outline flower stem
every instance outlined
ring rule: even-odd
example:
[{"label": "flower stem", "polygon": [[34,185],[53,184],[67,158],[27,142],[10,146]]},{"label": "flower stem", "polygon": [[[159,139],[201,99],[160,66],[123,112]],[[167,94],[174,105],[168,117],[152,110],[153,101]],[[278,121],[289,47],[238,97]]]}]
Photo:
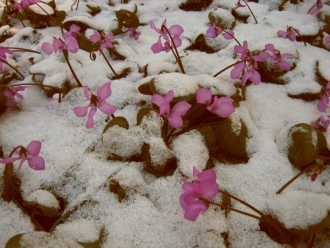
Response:
[{"label": "flower stem", "polygon": [[62,51],[65,59],[70,69],[70,70],[74,77],[78,85],[78,87],[83,87],[83,86],[75,73],[69,61],[68,56],[68,51],[64,49]]},{"label": "flower stem", "polygon": [[251,13],[254,19],[256,24],[258,24],[257,20],[253,12],[248,4],[245,0],[243,0],[246,5]]},{"label": "flower stem", "polygon": [[[168,34],[168,35],[170,38],[172,44],[175,50],[176,57],[175,55],[175,57],[177,61],[179,66],[182,73],[185,74],[185,71],[181,60],[175,44],[170,32],[169,32],[168,28],[164,25],[162,25],[161,30],[165,29]],[[170,49],[172,50],[172,48],[170,45]]]},{"label": "flower stem", "polygon": [[256,219],[261,220],[261,217],[255,215],[239,210],[229,207],[228,206],[213,202],[207,199],[201,197],[200,199],[204,201],[209,204],[215,205],[221,208],[235,212],[251,217]]},{"label": "flower stem", "polygon": [[225,30],[222,31],[227,34],[233,38],[237,43],[239,46],[242,46],[240,42],[234,37],[236,36],[234,36]]},{"label": "flower stem", "polygon": [[15,73],[16,71],[22,78],[23,81],[25,78],[23,74],[19,72],[19,70],[14,67],[6,61],[0,58],[0,61],[5,64],[12,68],[14,71],[15,69]]},{"label": "flower stem", "polygon": [[294,181],[303,174],[311,170],[316,167],[320,166],[320,164],[316,164],[318,163],[311,165],[306,168],[299,173],[291,179],[279,189],[276,193],[277,194],[279,194]]},{"label": "flower stem", "polygon": [[302,40],[305,46],[307,46],[307,45],[303,38],[296,28],[295,28],[291,26],[289,28],[293,29],[298,35]]},{"label": "flower stem", "polygon": [[103,52],[101,51],[103,50],[99,49],[100,52],[108,65],[111,70],[117,79],[119,77],[115,70],[114,69],[111,65],[110,63]]},{"label": "flower stem", "polygon": [[44,8],[37,3],[35,4],[49,17],[59,25],[61,29],[64,28],[63,24],[50,15]]},{"label": "flower stem", "polygon": [[212,76],[215,77],[216,77],[228,69],[236,65],[247,61],[243,60],[240,60],[242,61],[238,61],[226,67],[218,72],[214,75]]},{"label": "flower stem", "polygon": [[9,49],[13,52],[29,52],[36,53],[40,54],[41,53],[37,51],[24,48],[10,47],[5,47]]}]

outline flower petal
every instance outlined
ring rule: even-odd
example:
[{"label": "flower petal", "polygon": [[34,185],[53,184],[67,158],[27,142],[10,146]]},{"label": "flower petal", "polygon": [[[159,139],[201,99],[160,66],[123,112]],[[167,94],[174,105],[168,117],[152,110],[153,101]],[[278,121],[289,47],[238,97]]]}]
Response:
[{"label": "flower petal", "polygon": [[97,97],[99,101],[101,101],[107,99],[109,96],[110,98],[111,92],[112,94],[111,87],[111,82],[107,82],[109,83],[106,83],[97,90]]},{"label": "flower petal", "polygon": [[176,36],[180,36],[184,31],[183,27],[180,25],[172,25],[169,29],[171,35]]},{"label": "flower petal", "polygon": [[191,107],[191,105],[185,101],[181,101],[177,103],[173,106],[173,107],[171,111],[172,112],[178,113],[181,115],[179,116],[184,116],[188,111]]},{"label": "flower petal", "polygon": [[1,158],[0,163],[6,164],[13,163],[15,161],[20,159],[21,158],[17,158],[7,157],[9,158],[2,159]]},{"label": "flower petal", "polygon": [[93,107],[92,107],[89,113],[87,122],[86,123],[86,128],[88,129],[93,128],[94,124],[94,120],[93,117],[97,111],[97,108]]},{"label": "flower petal", "polygon": [[167,119],[168,119],[170,125],[174,128],[179,128],[183,125],[183,121],[181,117],[180,113],[176,112],[174,112],[170,114]]},{"label": "flower petal", "polygon": [[112,115],[117,109],[117,108],[108,103],[104,100],[104,101],[99,102],[98,109],[99,107],[100,111],[108,115]]},{"label": "flower petal", "polygon": [[41,47],[42,50],[48,55],[52,54],[54,51],[54,46],[51,44],[47,42],[44,42]]},{"label": "flower petal", "polygon": [[30,155],[34,156],[38,155],[41,149],[41,142],[36,140],[34,140],[30,142],[26,148],[29,154]]},{"label": "flower petal", "polygon": [[81,107],[74,107],[73,110],[74,112],[77,117],[84,117],[88,114],[87,113],[89,106],[83,106]]},{"label": "flower petal", "polygon": [[43,158],[40,156],[32,156],[27,159],[28,161],[28,163],[29,167],[35,170],[44,170],[45,168],[45,163],[44,158]]},{"label": "flower petal", "polygon": [[196,95],[196,99],[197,103],[209,105],[211,103],[212,99],[212,91],[208,89],[204,88],[200,88],[200,90],[199,88]]}]

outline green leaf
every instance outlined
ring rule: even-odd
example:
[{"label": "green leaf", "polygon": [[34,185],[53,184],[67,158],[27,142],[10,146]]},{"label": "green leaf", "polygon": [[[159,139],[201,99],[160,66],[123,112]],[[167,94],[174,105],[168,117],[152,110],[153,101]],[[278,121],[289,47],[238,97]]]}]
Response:
[{"label": "green leaf", "polygon": [[[217,128],[216,133],[216,138],[218,143],[222,149],[232,155],[240,157],[245,157],[247,156],[246,149],[246,140],[248,137],[248,131],[246,126],[245,123],[240,120],[238,121],[241,123],[235,123],[233,124],[231,119],[227,119],[222,122],[221,122]],[[240,130],[233,130],[233,126],[240,126]]]},{"label": "green leaf", "polygon": [[153,95],[153,93],[150,88],[150,83],[148,82],[143,84],[142,84],[138,87],[138,91],[142,94],[149,95]]},{"label": "green leaf", "polygon": [[151,108],[141,108],[138,113],[137,116],[137,125],[140,125],[144,117],[148,115],[152,112],[156,112],[155,109]]},{"label": "green leaf", "polygon": [[54,17],[56,19],[60,22],[63,22],[66,16],[66,12],[62,10],[55,10]]},{"label": "green leaf", "polygon": [[24,201],[23,204],[26,208],[32,211],[36,209],[38,209],[42,212],[44,216],[49,217],[53,217],[57,215],[58,213],[58,209],[56,208],[44,206],[39,204],[39,203],[32,201]]},{"label": "green leaf", "polygon": [[24,234],[24,233],[22,234],[18,234],[12,237],[8,240],[6,244],[6,248],[20,248],[22,247],[20,243],[20,239]]},{"label": "green leaf", "polygon": [[116,15],[117,19],[120,24],[121,25],[127,28],[137,28],[139,25],[139,21],[138,17],[132,12],[127,10],[120,9],[122,10],[116,11]]},{"label": "green leaf", "polygon": [[193,120],[197,119],[203,115],[205,113],[206,109],[206,105],[202,104],[195,104],[194,106],[190,108],[185,116],[185,119],[188,120]]},{"label": "green leaf", "polygon": [[212,127],[208,126],[206,126],[204,127],[199,129],[199,132],[203,135],[204,139],[205,142],[207,147],[210,148],[214,146],[216,142],[216,139],[215,132]]},{"label": "green leaf", "polygon": [[295,166],[299,168],[312,162],[315,160],[318,154],[318,140],[317,133],[311,125],[303,123],[299,123],[301,124],[294,125],[289,131],[288,137],[293,141],[290,147],[289,146],[288,158]]},{"label": "green leaf", "polygon": [[14,189],[12,181],[13,175],[13,164],[11,163],[5,165],[4,174],[4,200],[9,202],[13,199],[14,195]]},{"label": "green leaf", "polygon": [[120,202],[126,198],[127,196],[125,189],[121,187],[121,185],[116,180],[112,179],[111,180],[109,186],[109,188],[110,192],[114,193],[118,195],[118,198]]},{"label": "green leaf", "polygon": [[119,116],[117,117],[116,117],[109,121],[108,123],[103,130],[103,133],[105,133],[109,128],[114,126],[117,125],[123,128],[128,129],[129,129],[129,124],[126,118],[122,117],[123,116]]},{"label": "green leaf", "polygon": [[88,4],[86,4],[86,7],[90,9],[91,10],[87,12],[92,16],[96,16],[95,15],[101,12],[101,8],[98,6],[92,6]]}]

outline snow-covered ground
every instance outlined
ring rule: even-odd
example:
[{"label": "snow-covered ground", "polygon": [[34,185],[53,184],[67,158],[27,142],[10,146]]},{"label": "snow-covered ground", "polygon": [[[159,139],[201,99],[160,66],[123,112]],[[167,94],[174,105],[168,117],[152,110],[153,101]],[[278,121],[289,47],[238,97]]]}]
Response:
[{"label": "snow-covered ground", "polygon": [[[175,136],[166,147],[161,138],[162,119],[152,114],[138,123],[136,116],[140,108],[153,107],[151,96],[140,93],[137,87],[154,79],[157,90],[164,95],[172,88],[176,97],[195,94],[198,88],[206,87],[221,96],[233,96],[241,81],[230,79],[231,68],[215,78],[211,77],[225,67],[236,62],[239,57],[234,52],[235,40],[225,40],[221,35],[214,39],[207,38],[207,44],[217,51],[208,53],[189,48],[200,34],[205,34],[210,25],[209,12],[219,13],[227,25],[234,18],[230,12],[236,5],[236,0],[214,0],[212,4],[200,11],[186,11],[178,8],[185,0],[132,0],[125,4],[117,0],[88,0],[79,2],[78,10],[71,10],[72,0],[56,0],[56,10],[66,10],[66,21],[79,21],[87,24],[85,36],[90,37],[93,33],[92,28],[109,33],[117,27],[116,11],[123,9],[136,12],[140,25],[136,30],[142,33],[137,41],[129,36],[129,32],[116,35],[114,46],[123,59],[117,60],[105,53],[114,69],[118,72],[130,67],[127,77],[111,80],[113,74],[100,53],[95,51],[96,59],[92,61],[89,53],[81,49],[76,54],[69,53],[70,62],[83,86],[88,86],[93,95],[100,86],[111,81],[112,95],[106,100],[118,109],[113,115],[126,117],[130,128],[114,127],[103,133],[104,127],[111,118],[99,111],[94,116],[95,124],[92,129],[86,129],[87,118],[77,118],[73,111],[74,107],[88,105],[83,87],[72,89],[58,104],[56,96],[50,99],[40,87],[30,86],[21,92],[24,100],[17,99],[20,108],[8,108],[0,117],[0,142],[4,158],[8,156],[14,147],[21,145],[25,147],[34,139],[42,142],[40,154],[45,160],[45,170],[39,171],[32,170],[25,161],[21,170],[17,172],[18,162],[13,163],[15,176],[20,179],[20,187],[23,200],[50,206],[63,212],[64,217],[51,234],[31,233],[41,229],[33,225],[30,218],[14,203],[0,198],[0,247],[5,247],[8,240],[17,234],[30,233],[20,239],[21,247],[79,247],[78,242],[82,244],[92,243],[97,247],[288,247],[272,240],[259,226],[258,220],[210,205],[208,210],[200,214],[195,222],[184,219],[184,213],[179,200],[184,182],[193,180],[193,167],[203,170],[213,163],[219,187],[249,203],[264,213],[274,216],[288,229],[308,230],[309,234],[299,240],[301,247],[310,243],[316,231],[315,247],[330,247],[329,224],[322,225],[319,229],[312,227],[329,218],[330,204],[330,172],[327,167],[313,183],[309,174],[304,174],[280,194],[275,192],[300,171],[288,160],[288,149],[292,142],[289,129],[299,123],[310,123],[328,114],[319,112],[317,96],[306,102],[302,96],[319,94],[325,82],[330,81],[330,45],[323,40],[329,35],[324,32],[311,44],[282,38],[276,33],[291,26],[300,30],[301,36],[316,36],[330,18],[330,1],[324,0],[320,14],[306,14],[316,0],[307,0],[293,4],[288,1],[280,12],[278,8],[282,0],[261,0],[257,3],[248,2],[258,21],[257,25],[246,7],[237,9],[238,14],[248,17],[246,23],[237,19],[233,31],[238,42],[248,41],[250,51],[262,50],[270,43],[283,53],[290,53],[294,56],[290,61],[296,65],[281,77],[283,84],[276,84],[263,81],[257,85],[247,85],[245,97],[230,118],[243,121],[249,130],[246,148],[249,161],[232,163],[223,158],[221,162],[211,155],[201,132],[194,130]],[[18,69],[26,78],[9,81],[11,85],[37,82],[42,78],[44,84],[59,87],[67,80],[73,86],[77,84],[61,53],[46,54],[41,48],[44,42],[53,43],[53,37],[62,37],[61,29],[57,26],[34,30],[28,21],[24,20],[25,28],[18,19],[13,17],[0,29],[1,38],[10,32],[13,36],[2,41],[1,46],[31,49],[41,53],[16,52],[7,56],[7,61]],[[186,74],[182,74],[172,52],[153,53],[151,46],[156,43],[159,35],[149,25],[152,20],[158,29],[166,17],[168,27],[178,24],[183,27],[182,44],[178,49]],[[149,144],[153,162],[161,164],[170,157],[176,159],[177,167],[172,175],[158,177],[145,170],[146,162],[132,157],[141,153],[143,144]],[[231,207],[254,214],[251,210],[233,199]],[[100,12],[92,16],[87,5],[100,8]],[[2,71],[13,72],[12,68],[3,63]],[[123,200],[118,195],[118,187],[126,193]],[[4,173],[5,165],[0,163],[0,174]],[[221,203],[222,199],[220,194],[214,200]],[[324,132],[326,139],[330,141],[329,132]],[[0,184],[4,189],[4,181],[1,175]],[[5,7],[5,1],[1,0],[0,6]],[[32,9],[39,11],[36,5]]]}]

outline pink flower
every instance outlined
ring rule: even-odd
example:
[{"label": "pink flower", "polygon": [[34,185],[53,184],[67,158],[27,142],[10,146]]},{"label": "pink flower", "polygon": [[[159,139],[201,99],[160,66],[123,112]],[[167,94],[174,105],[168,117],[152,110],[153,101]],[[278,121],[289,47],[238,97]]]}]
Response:
[{"label": "pink flower", "polygon": [[318,14],[323,7],[323,4],[321,0],[316,0],[316,1],[313,5],[309,10],[307,13],[312,14]]},{"label": "pink flower", "polygon": [[327,131],[327,129],[330,124],[330,119],[328,117],[322,116],[318,118],[315,122],[311,122],[311,124],[315,129],[323,132]]},{"label": "pink flower", "polygon": [[243,44],[243,46],[239,45],[235,45],[234,48],[234,52],[237,53],[241,54],[241,55],[240,59],[244,60],[248,58],[249,54],[248,45],[247,41],[244,41]]},{"label": "pink flower", "polygon": [[139,32],[134,28],[130,28],[129,31],[130,31],[129,36],[130,37],[136,39],[134,40],[138,40],[138,39],[141,34],[141,32]]},{"label": "pink flower", "polygon": [[329,81],[326,86],[325,89],[321,90],[324,92],[322,92],[322,96],[320,100],[317,105],[318,110],[321,112],[325,112],[327,110],[325,109],[329,107],[330,85],[330,81]]},{"label": "pink flower", "polygon": [[153,103],[159,107],[159,112],[156,116],[164,116],[169,121],[170,125],[174,128],[180,128],[183,124],[182,116],[184,116],[190,108],[191,106],[190,104],[184,101],[179,102],[174,105],[172,109],[171,110],[170,103],[174,97],[174,93],[171,89],[164,97],[158,94],[154,94],[152,97],[152,103]]},{"label": "pink flower", "polygon": [[296,34],[300,32],[300,30],[296,28],[290,27],[292,26],[287,26],[287,30],[286,32],[281,30],[278,31],[278,36],[283,38],[287,38],[292,41],[295,41],[296,39]]},{"label": "pink flower", "polygon": [[327,43],[330,43],[330,34],[325,40]]},{"label": "pink flower", "polygon": [[98,31],[94,30],[94,34],[90,36],[90,40],[93,42],[100,42],[100,44],[99,48],[101,51],[105,48],[107,47],[109,48],[113,48],[112,40],[113,41],[115,37],[113,34],[108,34],[106,36],[103,32],[99,33]]},{"label": "pink flower", "polygon": [[233,9],[233,10],[241,7],[246,7],[246,5],[240,3],[240,0],[236,3],[236,5]]},{"label": "pink flower", "polygon": [[185,210],[184,218],[191,221],[195,221],[200,213],[207,210],[209,206],[207,202],[200,198],[203,198],[207,200],[212,201],[215,197],[217,195],[219,186],[216,182],[216,172],[212,169],[206,170],[202,172],[198,171],[195,166],[193,168],[193,173],[195,180],[192,182],[186,182],[182,185],[182,189],[185,191],[180,197],[180,206]]},{"label": "pink flower", "polygon": [[275,62],[276,62],[281,70],[286,70],[286,71],[290,70],[291,67],[290,64],[284,59],[288,58],[293,57],[293,54],[290,54],[286,53],[282,54],[276,49],[275,48],[273,44],[268,44],[264,47],[269,51],[273,53],[273,55],[271,55],[271,65],[273,65],[274,67]]},{"label": "pink flower", "polygon": [[91,94],[89,88],[86,86],[84,90],[84,95],[85,93],[86,98],[90,100],[90,102],[87,106],[75,107],[74,107],[73,111],[77,117],[85,117],[87,114],[89,108],[91,108],[88,115],[88,119],[86,123],[86,128],[88,129],[93,128],[94,124],[94,120],[93,117],[97,111],[98,108],[101,112],[102,112],[108,115],[111,115],[118,109],[105,101],[111,94],[111,87],[110,89],[111,83],[109,82],[107,83],[106,83],[97,90],[97,95]]},{"label": "pink flower", "polygon": [[[12,163],[18,160],[21,160],[18,167],[18,172],[21,168],[23,163],[27,160],[29,167],[35,170],[44,170],[45,168],[45,163],[44,159],[40,156],[39,155],[41,148],[41,142],[39,141],[34,140],[29,143],[27,147],[25,148],[21,146],[15,148],[15,153],[19,156],[15,158],[11,157],[10,157],[0,160],[0,163],[7,164]],[[20,148],[18,152],[17,148]]]},{"label": "pink flower", "polygon": [[213,97],[213,104],[212,101],[212,91],[204,88],[202,88],[197,91],[196,98],[197,103],[203,104],[207,105],[207,109],[211,112],[223,118],[227,118],[230,115],[235,111],[235,108],[232,103],[233,101],[231,98],[227,97],[223,97],[219,98],[216,96]]},{"label": "pink flower", "polygon": [[209,27],[206,33],[206,37],[211,38],[215,38],[219,35],[221,34],[225,37],[224,38],[228,40],[233,39],[234,35],[234,32],[231,30],[225,32],[219,27],[214,23],[213,24],[213,25]]},{"label": "pink flower", "polygon": [[29,6],[37,3],[41,2],[41,0],[22,0],[21,2],[17,2],[15,3],[15,7],[20,10],[20,9],[24,9]]},{"label": "pink flower", "polygon": [[78,26],[74,24],[73,23],[70,27],[70,31],[67,32],[63,34],[63,38],[67,38],[67,37],[71,36],[75,38],[77,37],[81,28]]},{"label": "pink flower", "polygon": [[4,91],[4,95],[5,95],[7,99],[5,103],[5,106],[15,108],[13,107],[17,107],[17,103],[14,98],[15,96],[22,100],[23,100],[23,95],[20,94],[19,91],[23,91],[28,87],[24,86],[13,86],[6,88]]},{"label": "pink flower", "polygon": [[76,38],[71,35],[66,35],[68,36],[64,37],[64,42],[63,40],[58,38],[54,38],[53,43],[53,44],[46,42],[43,43],[41,49],[48,55],[52,54],[54,52],[62,52],[63,50],[67,50],[71,52],[72,53],[77,53],[79,49],[79,46],[77,41]]},{"label": "pink flower", "polygon": [[[157,42],[153,44],[151,48],[153,52],[154,53],[158,53],[164,51],[169,52],[172,48],[181,46],[182,42],[180,36],[184,31],[181,25],[172,25],[169,29],[168,27],[169,34],[165,28],[157,29],[153,21],[151,21],[150,24],[151,29],[155,30],[156,32],[160,34],[160,35]],[[165,19],[161,25],[166,27],[166,19]],[[171,40],[169,36],[169,35],[172,37],[174,44],[172,44]],[[165,41],[163,45],[162,41],[162,37]]]},{"label": "pink flower", "polygon": [[7,62],[6,56],[6,52],[8,54],[13,54],[13,52],[8,48],[1,46],[0,47],[0,69],[2,69],[2,66],[3,62]]}]

